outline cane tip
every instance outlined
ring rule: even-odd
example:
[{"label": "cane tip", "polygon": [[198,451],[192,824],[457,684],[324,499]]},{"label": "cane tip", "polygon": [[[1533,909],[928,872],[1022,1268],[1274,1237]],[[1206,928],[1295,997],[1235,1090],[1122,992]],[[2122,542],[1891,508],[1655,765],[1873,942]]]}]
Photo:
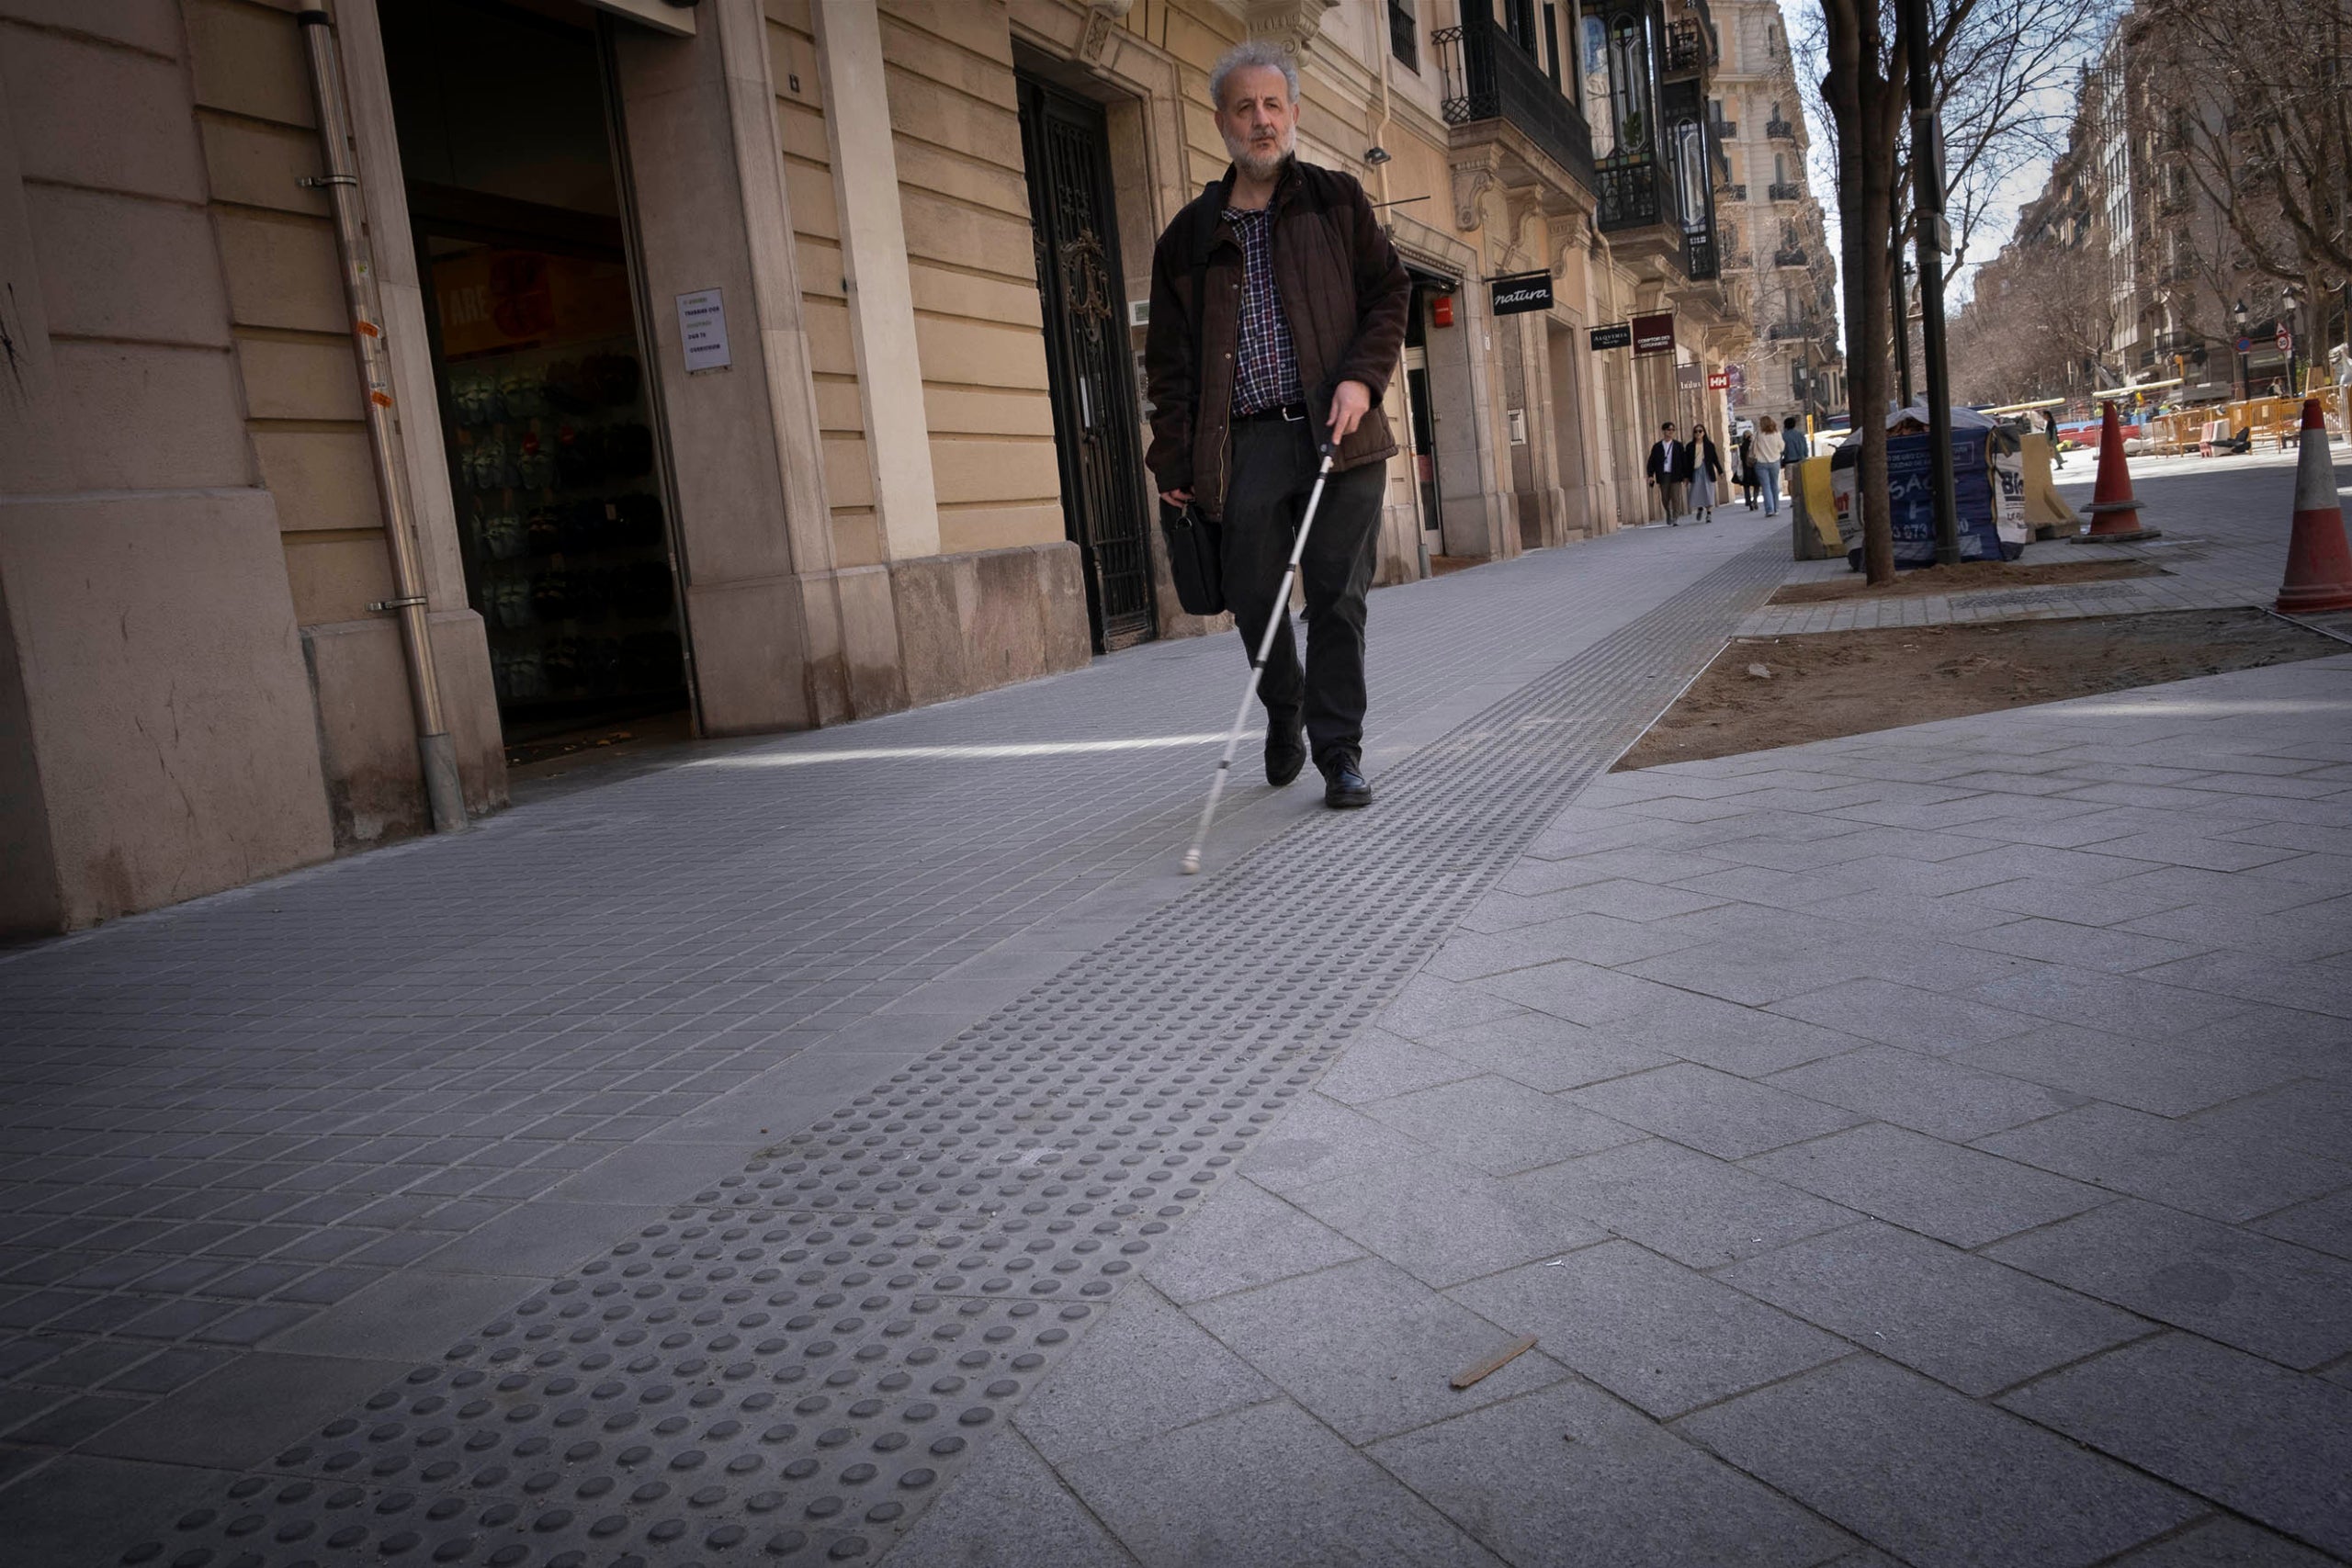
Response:
[{"label": "cane tip", "polygon": [[1182,871],[1183,874],[1192,875],[1199,874],[1202,867],[1201,854],[1196,851],[1190,851],[1184,856],[1182,863]]}]

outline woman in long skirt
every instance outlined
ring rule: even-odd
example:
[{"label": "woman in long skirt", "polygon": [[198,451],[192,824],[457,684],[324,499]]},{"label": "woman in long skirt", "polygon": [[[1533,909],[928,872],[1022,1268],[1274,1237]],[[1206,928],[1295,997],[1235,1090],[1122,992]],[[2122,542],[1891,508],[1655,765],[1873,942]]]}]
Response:
[{"label": "woman in long skirt", "polygon": [[1712,521],[1712,512],[1717,501],[1718,489],[1724,471],[1722,457],[1709,432],[1703,425],[1698,427],[1697,439],[1698,446],[1693,466],[1691,502],[1695,521],[1704,523]]},{"label": "woman in long skirt", "polygon": [[1754,433],[1752,428],[1741,433],[1736,448],[1737,465],[1736,481],[1742,491],[1747,509],[1756,509],[1758,490],[1752,450]]}]

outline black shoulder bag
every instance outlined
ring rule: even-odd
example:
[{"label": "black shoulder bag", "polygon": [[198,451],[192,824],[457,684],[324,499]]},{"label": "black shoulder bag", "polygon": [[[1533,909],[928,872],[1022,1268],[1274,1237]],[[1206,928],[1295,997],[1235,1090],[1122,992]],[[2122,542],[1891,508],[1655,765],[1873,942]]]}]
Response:
[{"label": "black shoulder bag", "polygon": [[[1172,581],[1181,605],[1186,613],[1203,616],[1219,614],[1227,608],[1222,584],[1221,529],[1189,503],[1178,507],[1163,500],[1159,503],[1159,519],[1167,547]],[[1205,336],[1204,295],[1208,255],[1221,214],[1212,194],[1221,189],[1221,182],[1212,182],[1204,191],[1193,238],[1191,276],[1195,350],[1193,419],[1196,434],[1204,383]]]}]

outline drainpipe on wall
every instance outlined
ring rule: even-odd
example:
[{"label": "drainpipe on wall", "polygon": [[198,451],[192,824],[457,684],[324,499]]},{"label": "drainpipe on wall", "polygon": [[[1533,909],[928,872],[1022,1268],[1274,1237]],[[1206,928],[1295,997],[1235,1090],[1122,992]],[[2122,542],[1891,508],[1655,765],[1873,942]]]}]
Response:
[{"label": "drainpipe on wall", "polygon": [[312,8],[299,12],[318,103],[327,174],[301,184],[325,187],[333,203],[339,254],[343,263],[371,451],[383,505],[395,594],[368,607],[398,615],[414,716],[418,750],[434,829],[446,834],[469,828],[452,739],[447,729],[437,681],[417,550],[403,480],[399,430],[394,423],[390,366],[359,182],[351,164],[349,112],[337,63],[332,19],[326,10]]}]

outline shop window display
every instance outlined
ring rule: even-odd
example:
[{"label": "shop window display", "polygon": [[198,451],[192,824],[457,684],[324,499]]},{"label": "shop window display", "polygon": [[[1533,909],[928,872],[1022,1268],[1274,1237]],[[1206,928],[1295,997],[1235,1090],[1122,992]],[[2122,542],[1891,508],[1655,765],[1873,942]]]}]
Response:
[{"label": "shop window display", "polygon": [[472,601],[487,624],[493,675],[508,732],[676,706],[683,699],[683,654],[647,399],[621,263],[554,253],[436,239],[430,241],[449,458]]}]

